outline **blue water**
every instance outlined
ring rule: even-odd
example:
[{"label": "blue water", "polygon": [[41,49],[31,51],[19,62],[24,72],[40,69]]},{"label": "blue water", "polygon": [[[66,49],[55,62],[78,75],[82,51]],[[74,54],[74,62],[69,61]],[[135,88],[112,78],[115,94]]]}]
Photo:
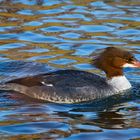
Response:
[{"label": "blue water", "polygon": [[[74,69],[83,70],[96,73],[104,76],[104,73],[96,69],[90,64],[92,56],[96,55],[101,49],[114,46],[128,49],[129,50],[134,53],[137,58],[140,59],[140,16],[140,2],[136,0],[130,1],[116,0],[112,1],[100,0],[102,1],[90,0],[8,0],[0,0],[0,82],[4,82],[4,81],[51,71],[55,69],[65,69],[69,68]],[[19,140],[28,139],[33,140],[37,139],[42,140],[48,139],[69,140],[119,140],[136,140],[140,139],[140,94],[138,91],[134,94],[129,93],[124,96],[117,96],[108,98],[101,101],[96,101],[91,104],[83,105],[70,105],[49,103],[32,100],[26,97],[16,95],[10,92],[6,92],[0,91],[0,139],[12,140],[10,139]],[[128,68],[124,70],[124,72],[128,79],[133,83],[140,83],[140,69]]]}]

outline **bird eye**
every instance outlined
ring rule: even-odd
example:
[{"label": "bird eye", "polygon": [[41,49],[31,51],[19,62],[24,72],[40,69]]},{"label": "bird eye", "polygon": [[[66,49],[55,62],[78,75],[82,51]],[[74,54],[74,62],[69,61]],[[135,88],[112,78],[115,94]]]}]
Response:
[{"label": "bird eye", "polygon": [[134,58],[132,57],[128,58],[127,57],[127,62],[130,62],[134,60]]}]

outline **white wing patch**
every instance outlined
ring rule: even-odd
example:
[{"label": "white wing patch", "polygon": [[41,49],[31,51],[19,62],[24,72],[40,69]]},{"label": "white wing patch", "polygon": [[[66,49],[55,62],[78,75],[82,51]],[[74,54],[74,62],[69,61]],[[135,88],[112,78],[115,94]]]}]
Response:
[{"label": "white wing patch", "polygon": [[52,84],[48,84],[43,81],[44,82],[41,82],[43,85],[52,87],[54,85]]}]

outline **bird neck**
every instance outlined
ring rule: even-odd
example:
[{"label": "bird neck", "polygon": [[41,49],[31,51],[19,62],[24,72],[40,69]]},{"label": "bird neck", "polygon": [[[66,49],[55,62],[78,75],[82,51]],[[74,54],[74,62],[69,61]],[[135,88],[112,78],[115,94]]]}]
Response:
[{"label": "bird neck", "polygon": [[130,83],[124,75],[120,75],[122,76],[116,76],[109,79],[107,79],[107,83],[113,87],[113,89],[114,89],[118,92],[129,89],[131,88],[131,84]]}]

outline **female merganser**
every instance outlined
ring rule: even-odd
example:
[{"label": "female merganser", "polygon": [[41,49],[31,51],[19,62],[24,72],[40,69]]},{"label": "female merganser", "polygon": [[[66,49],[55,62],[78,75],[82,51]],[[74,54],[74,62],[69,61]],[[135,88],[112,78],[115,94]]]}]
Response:
[{"label": "female merganser", "polygon": [[106,48],[95,60],[94,59],[92,64],[106,73],[106,78],[95,75],[95,74],[83,71],[75,70],[60,70],[53,72],[18,79],[9,81],[1,85],[0,84],[0,89],[2,90],[6,90],[15,91],[24,94],[33,98],[44,100],[51,102],[60,103],[75,103],[86,102],[105,97],[117,94],[131,88],[131,84],[129,82],[123,74],[123,68],[126,67],[140,67],[140,62],[135,59],[133,55],[129,52],[128,51],[113,47],[108,47],[110,48]]}]

